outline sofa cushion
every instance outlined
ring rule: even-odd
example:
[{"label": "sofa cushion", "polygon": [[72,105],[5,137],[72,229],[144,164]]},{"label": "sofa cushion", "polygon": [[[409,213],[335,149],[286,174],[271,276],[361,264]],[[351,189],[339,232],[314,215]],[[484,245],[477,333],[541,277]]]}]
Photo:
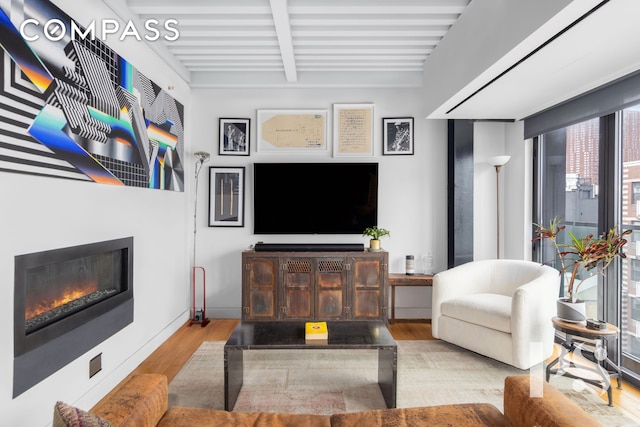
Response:
[{"label": "sofa cushion", "polygon": [[103,419],[96,415],[87,412],[62,402],[57,402],[54,407],[53,423],[52,424],[53,427],[116,427],[108,421]]},{"label": "sofa cushion", "polygon": [[444,301],[441,305],[441,314],[470,323],[507,333],[511,333],[511,306],[512,298],[504,295],[484,293],[477,293],[479,294],[465,295]]},{"label": "sofa cushion", "polygon": [[365,426],[369,427],[382,426],[407,427],[434,426],[479,426],[510,427],[511,425],[508,420],[495,406],[488,404],[457,404],[453,405],[444,405],[428,407],[406,408],[400,408],[340,414],[331,415],[331,427],[342,427]]},{"label": "sofa cushion", "polygon": [[166,376],[158,374],[142,374],[133,376],[122,385],[113,395],[97,404],[91,412],[111,422],[120,427],[155,427],[164,414],[168,406],[168,386]]},{"label": "sofa cushion", "polygon": [[228,426],[239,427],[330,427],[330,417],[322,415],[273,413],[251,412],[235,412],[189,407],[180,407],[176,406],[169,408],[165,415],[158,424],[158,427],[228,427]]},{"label": "sofa cushion", "polygon": [[[553,427],[573,426],[588,427],[602,426],[594,418],[561,392],[541,378],[530,375],[516,375],[505,378],[504,397],[504,413],[514,427],[544,426]],[[534,396],[531,396],[533,386]]]}]

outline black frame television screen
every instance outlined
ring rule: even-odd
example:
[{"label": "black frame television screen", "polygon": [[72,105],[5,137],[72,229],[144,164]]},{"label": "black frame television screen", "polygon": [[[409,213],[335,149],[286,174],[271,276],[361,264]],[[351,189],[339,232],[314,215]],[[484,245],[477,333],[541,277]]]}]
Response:
[{"label": "black frame television screen", "polygon": [[254,163],[254,172],[253,204],[254,212],[254,234],[362,234],[365,228],[377,225],[378,197],[378,163],[337,163]]}]

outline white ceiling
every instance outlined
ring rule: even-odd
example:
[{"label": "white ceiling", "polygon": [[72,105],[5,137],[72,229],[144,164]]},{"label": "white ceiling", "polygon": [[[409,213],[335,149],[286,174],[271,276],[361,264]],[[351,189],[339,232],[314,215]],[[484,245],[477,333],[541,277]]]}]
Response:
[{"label": "white ceiling", "polygon": [[470,0],[240,0],[103,0],[124,19],[132,15],[142,23],[150,19],[158,20],[177,19],[180,34],[178,40],[149,43],[194,87],[270,87],[294,84],[298,87],[357,86],[413,87],[422,85],[423,62],[464,10]]},{"label": "white ceiling", "polygon": [[[147,19],[177,19],[180,36],[175,42],[161,41],[147,43],[193,88],[289,87],[376,88],[387,87],[424,88],[425,61],[462,14],[471,30],[466,36],[482,41],[487,31],[511,31],[516,24],[505,18],[494,18],[495,28],[476,28],[468,24],[479,10],[494,8],[500,13],[521,6],[485,0],[435,0],[102,0],[124,20],[134,19],[139,29]],[[609,0],[595,12],[550,41],[552,35],[598,4],[601,0],[562,0],[557,9],[562,11],[530,33],[520,44],[503,53],[465,82],[461,82],[434,105],[425,105],[428,118],[505,119],[520,119],[578,95],[640,68],[640,26],[637,22],[640,11],[640,0]],[[425,103],[433,98],[433,85],[443,85],[454,68],[434,62],[435,56],[426,65],[440,68],[440,79],[426,85]],[[442,56],[470,58],[492,50],[493,46],[476,44],[474,52],[448,52]],[[539,10],[544,6],[537,0],[521,0],[516,4]],[[461,19],[456,31],[464,28]],[[499,37],[493,44],[500,45]],[[476,64],[467,62],[469,68]]]},{"label": "white ceiling", "polygon": [[580,95],[640,69],[640,26],[637,21],[640,14],[640,0],[611,0],[602,3],[598,0],[576,0],[547,23],[534,31],[517,46],[505,54],[494,64],[451,96],[430,114],[429,118],[521,119]]}]

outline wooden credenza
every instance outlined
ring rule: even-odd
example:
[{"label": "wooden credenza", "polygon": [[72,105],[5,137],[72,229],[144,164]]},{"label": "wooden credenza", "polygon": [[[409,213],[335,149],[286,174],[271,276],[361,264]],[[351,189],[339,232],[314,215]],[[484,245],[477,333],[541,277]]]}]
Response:
[{"label": "wooden credenza", "polygon": [[349,320],[387,320],[388,280],[388,252],[258,252],[249,250],[242,253],[242,320],[262,320],[268,321],[281,320],[315,320],[322,321]]}]

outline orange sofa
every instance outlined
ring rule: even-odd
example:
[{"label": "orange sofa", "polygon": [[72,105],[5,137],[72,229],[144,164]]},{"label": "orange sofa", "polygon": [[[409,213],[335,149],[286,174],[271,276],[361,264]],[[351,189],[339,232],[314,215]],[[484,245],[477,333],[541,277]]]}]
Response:
[{"label": "orange sofa", "polygon": [[540,426],[600,426],[598,422],[551,385],[543,383],[543,398],[530,398],[530,376],[524,375],[506,377],[503,414],[495,406],[488,404],[462,404],[390,409],[328,415],[313,415],[255,412],[238,412],[185,407],[168,407],[168,387],[166,376],[154,374],[135,375],[112,395],[100,403],[89,413],[58,402],[54,411],[53,427],[89,426],[148,427],[156,426],[167,427],[212,427],[233,426],[262,427],[395,426],[507,426],[519,427]]}]

